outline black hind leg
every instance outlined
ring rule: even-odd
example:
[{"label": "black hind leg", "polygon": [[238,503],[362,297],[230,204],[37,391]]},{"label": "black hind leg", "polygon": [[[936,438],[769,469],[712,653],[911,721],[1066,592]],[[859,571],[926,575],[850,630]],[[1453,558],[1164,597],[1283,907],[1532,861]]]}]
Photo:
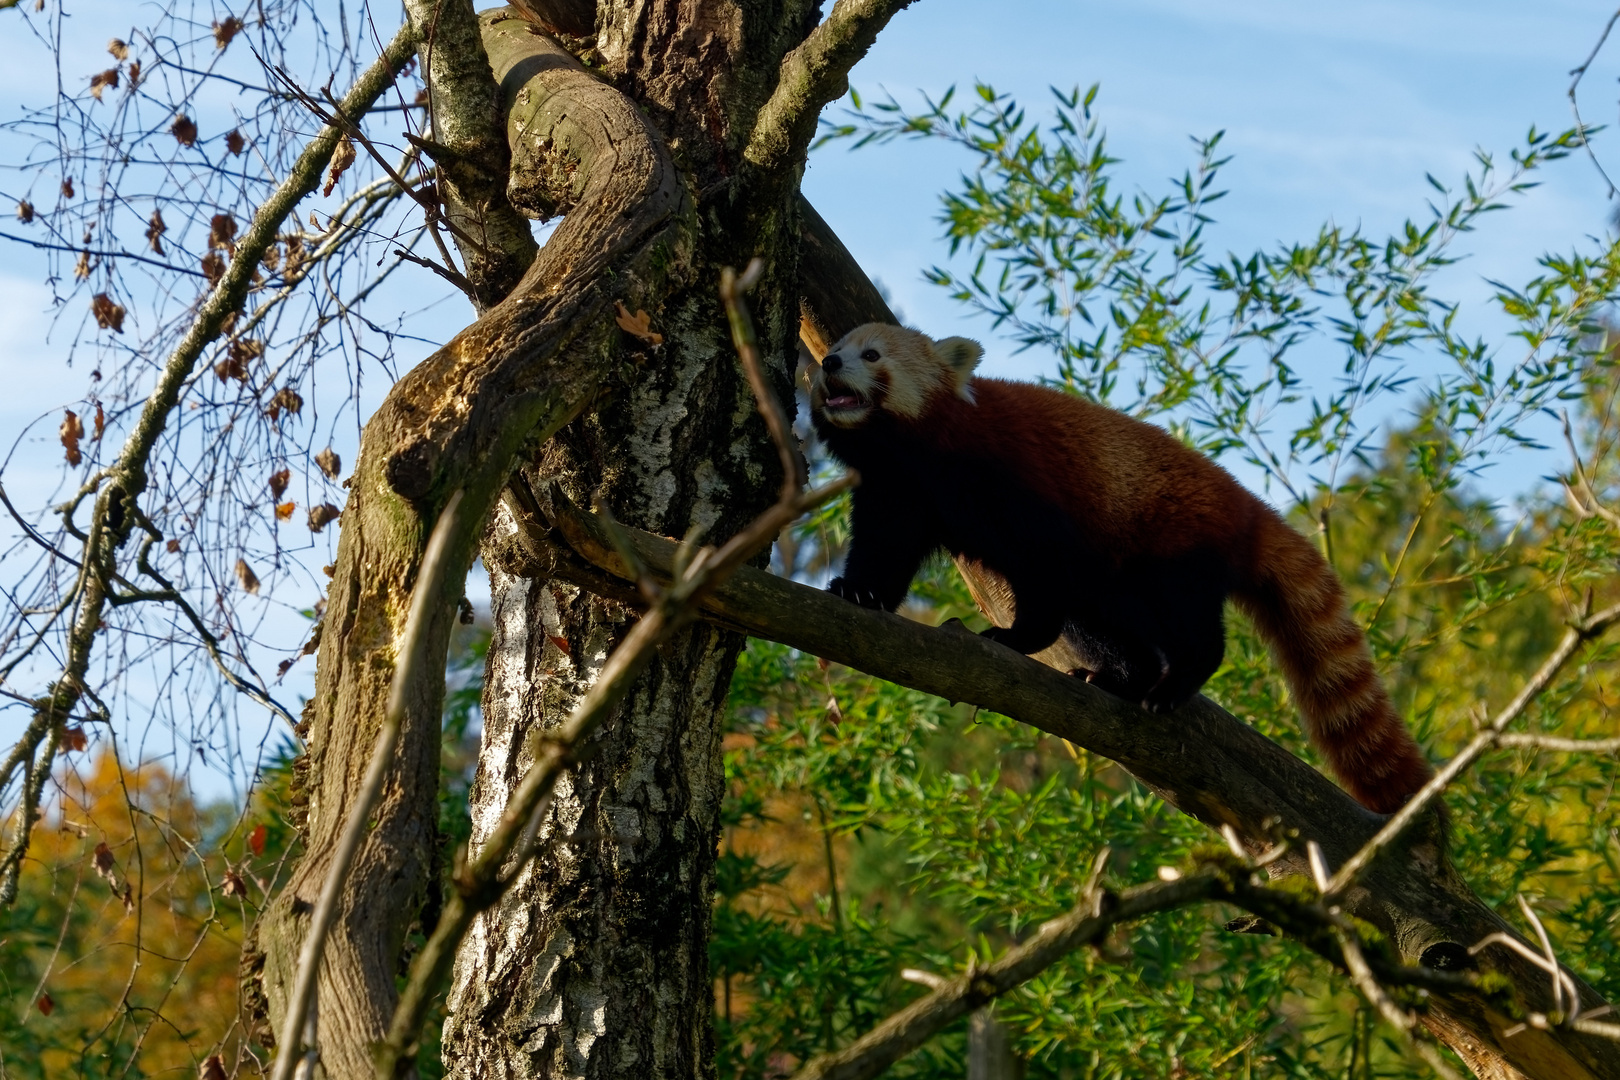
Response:
[{"label": "black hind leg", "polygon": [[1163,677],[1142,696],[1141,703],[1149,712],[1160,713],[1171,711],[1190,700],[1221,665],[1225,648],[1223,615],[1221,597],[1202,597],[1193,608],[1181,610],[1180,617],[1161,624],[1158,640],[1166,662]]},{"label": "black hind leg", "polygon": [[1158,646],[1166,660],[1164,677],[1141,698],[1144,708],[1156,713],[1169,712],[1193,697],[1221,665],[1225,648],[1223,611],[1226,592],[1223,567],[1209,559],[1194,557],[1162,568],[1145,591],[1141,611],[1143,634]]},{"label": "black hind leg", "polygon": [[1126,574],[1111,594],[1099,595],[1071,624],[1066,633],[1089,663],[1084,674],[1093,683],[1154,713],[1170,712],[1192,698],[1221,664],[1224,654],[1224,575],[1220,566],[1195,557]]},{"label": "black hind leg", "polygon": [[1085,659],[1087,667],[1073,673],[1106,692],[1134,703],[1141,703],[1152,689],[1164,680],[1168,667],[1165,653],[1135,628],[1121,621],[1089,618],[1082,622],[1070,623],[1065,635]]},{"label": "black hind leg", "polygon": [[1026,655],[1038,652],[1053,644],[1063,632],[1066,621],[1066,607],[1059,594],[1048,584],[1008,579],[1015,598],[1015,613],[1012,627],[990,627],[981,635]]}]

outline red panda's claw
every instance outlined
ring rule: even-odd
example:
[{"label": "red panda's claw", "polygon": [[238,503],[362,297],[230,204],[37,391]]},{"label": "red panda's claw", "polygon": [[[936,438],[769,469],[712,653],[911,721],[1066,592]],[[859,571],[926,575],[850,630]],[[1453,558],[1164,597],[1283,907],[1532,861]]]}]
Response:
[{"label": "red panda's claw", "polygon": [[835,577],[828,583],[827,592],[865,608],[882,610],[885,606],[872,591],[851,586],[843,577]]}]

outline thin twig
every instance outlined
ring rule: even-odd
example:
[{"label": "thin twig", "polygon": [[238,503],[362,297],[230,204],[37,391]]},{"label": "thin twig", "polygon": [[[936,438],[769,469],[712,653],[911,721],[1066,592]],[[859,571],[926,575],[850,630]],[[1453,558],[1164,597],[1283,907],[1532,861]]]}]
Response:
[{"label": "thin twig", "polygon": [[1400,1033],[1405,1043],[1416,1052],[1445,1080],[1461,1080],[1432,1043],[1416,1034],[1416,1019],[1397,1005],[1374,976],[1361,950],[1359,939],[1354,932],[1343,928],[1336,928],[1335,936],[1341,948],[1347,972],[1361,994],[1389,1024]]},{"label": "thin twig", "polygon": [[333,855],[301,949],[292,992],[287,1002],[272,1080],[291,1080],[299,1059],[299,1046],[305,1022],[309,1019],[326,938],[338,913],[349,869],[368,827],[371,810],[391,766],[404,717],[407,693],[424,661],[423,642],[433,613],[429,605],[439,596],[449,566],[448,553],[463,492],[457,488],[440,514],[425,550],[411,598],[411,606],[399,647],[386,708],[368,767]]},{"label": "thin twig", "polygon": [[[471,283],[464,275],[452,268],[413,254],[401,248],[396,248],[393,253],[397,258],[428,269],[442,277],[461,291],[470,295],[474,292]],[[427,230],[432,233],[431,225]]]},{"label": "thin twig", "polygon": [[1572,79],[1568,93],[1581,142],[1593,164],[1608,186],[1611,199],[1617,194],[1617,188],[1597,159],[1586,137],[1586,126],[1580,115],[1577,96],[1578,85],[1602,48],[1620,16],[1618,9],[1609,19],[1597,42],[1584,62],[1570,72]]},{"label": "thin twig", "polygon": [[1515,734],[1502,734],[1496,743],[1502,746],[1518,746],[1565,752],[1615,753],[1620,750],[1620,737],[1586,740],[1534,734]]},{"label": "thin twig", "polygon": [[1390,817],[1377,834],[1339,868],[1323,890],[1324,896],[1340,895],[1382,850],[1400,838],[1449,784],[1470,767],[1488,749],[1503,740],[1505,727],[1515,720],[1549,685],[1582,645],[1602,635],[1620,619],[1620,603],[1570,626],[1563,639],[1512,701],[1398,811]]},{"label": "thin twig", "polygon": [[1030,939],[976,970],[949,979],[938,989],[897,1012],[863,1036],[839,1050],[814,1058],[793,1075],[793,1080],[867,1080],[878,1075],[954,1021],[1020,985],[1080,947],[1100,940],[1116,925],[1151,913],[1183,907],[1209,898],[1221,891],[1219,875],[1207,872],[1133,888],[1116,897],[1099,889],[1086,893],[1070,911],[1046,923]]},{"label": "thin twig", "polygon": [[766,384],[763,369],[759,360],[755,330],[747,308],[740,300],[740,294],[752,288],[763,274],[764,263],[756,256],[740,278],[730,266],[722,269],[720,293],[727,311],[733,342],[748,378],[758,409],[777,448],[783,471],[783,493],[797,492],[806,484],[806,465],[803,457],[793,445],[791,426],[775,396]]}]

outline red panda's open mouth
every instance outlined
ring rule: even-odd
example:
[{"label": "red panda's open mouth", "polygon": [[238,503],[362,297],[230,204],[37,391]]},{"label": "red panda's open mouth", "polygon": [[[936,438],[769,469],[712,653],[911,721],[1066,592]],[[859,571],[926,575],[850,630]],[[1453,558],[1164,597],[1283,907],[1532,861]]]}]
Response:
[{"label": "red panda's open mouth", "polygon": [[824,411],[830,412],[865,409],[870,405],[869,398],[844,384],[841,380],[829,378],[825,385],[825,395],[822,405]]}]

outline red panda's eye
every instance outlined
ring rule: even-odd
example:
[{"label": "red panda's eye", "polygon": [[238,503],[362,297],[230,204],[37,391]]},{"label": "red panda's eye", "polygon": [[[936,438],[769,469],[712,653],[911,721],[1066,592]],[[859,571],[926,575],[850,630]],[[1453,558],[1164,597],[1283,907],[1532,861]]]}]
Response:
[{"label": "red panda's eye", "polygon": [[861,353],[861,360],[869,363],[877,361],[880,357],[879,351],[872,349],[867,349]]}]

